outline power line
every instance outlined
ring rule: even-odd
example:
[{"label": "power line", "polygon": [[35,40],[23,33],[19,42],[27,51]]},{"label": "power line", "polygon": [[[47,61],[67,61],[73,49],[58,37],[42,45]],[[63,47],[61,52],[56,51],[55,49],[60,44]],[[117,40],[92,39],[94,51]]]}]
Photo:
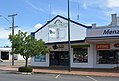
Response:
[{"label": "power line", "polygon": [[2,15],[0,15],[0,17],[3,17],[10,25],[11,23],[7,18]]}]

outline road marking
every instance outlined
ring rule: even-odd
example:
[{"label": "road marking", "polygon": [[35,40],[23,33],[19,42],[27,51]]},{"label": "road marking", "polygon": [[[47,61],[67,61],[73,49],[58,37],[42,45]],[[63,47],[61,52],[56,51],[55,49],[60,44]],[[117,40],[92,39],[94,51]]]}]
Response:
[{"label": "road marking", "polygon": [[94,81],[99,81],[89,76],[85,76],[88,78]]},{"label": "road marking", "polygon": [[55,78],[57,79],[60,75],[59,73]]}]

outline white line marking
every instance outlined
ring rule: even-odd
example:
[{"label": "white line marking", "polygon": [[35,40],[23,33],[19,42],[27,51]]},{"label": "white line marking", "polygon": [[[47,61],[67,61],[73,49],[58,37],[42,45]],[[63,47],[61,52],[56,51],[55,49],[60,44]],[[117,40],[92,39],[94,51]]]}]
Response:
[{"label": "white line marking", "polygon": [[89,76],[85,76],[88,78],[94,81],[99,81]]},{"label": "white line marking", "polygon": [[59,73],[55,78],[57,79],[60,75]]}]

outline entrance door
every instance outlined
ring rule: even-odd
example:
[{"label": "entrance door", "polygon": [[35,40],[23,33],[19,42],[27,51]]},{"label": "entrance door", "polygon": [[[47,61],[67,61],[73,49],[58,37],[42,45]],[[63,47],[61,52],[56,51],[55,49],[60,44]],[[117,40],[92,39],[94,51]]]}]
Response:
[{"label": "entrance door", "polygon": [[68,51],[54,51],[56,52],[51,52],[50,57],[50,65],[53,66],[68,66],[68,58],[69,60],[68,55]]},{"label": "entrance door", "polygon": [[119,51],[116,52],[117,62],[117,67],[119,67]]}]

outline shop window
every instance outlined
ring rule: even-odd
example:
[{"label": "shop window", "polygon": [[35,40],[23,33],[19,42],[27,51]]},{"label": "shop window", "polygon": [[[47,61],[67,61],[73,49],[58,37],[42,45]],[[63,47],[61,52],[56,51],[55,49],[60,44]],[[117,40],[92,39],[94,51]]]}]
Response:
[{"label": "shop window", "polygon": [[40,54],[38,56],[37,54],[34,58],[34,61],[37,62],[46,62],[46,55]]},{"label": "shop window", "polygon": [[100,64],[115,64],[117,59],[116,58],[116,54],[114,50],[100,50],[98,51],[97,52],[97,63]]},{"label": "shop window", "polygon": [[73,48],[73,63],[87,63],[88,61],[88,53],[87,48]]}]

